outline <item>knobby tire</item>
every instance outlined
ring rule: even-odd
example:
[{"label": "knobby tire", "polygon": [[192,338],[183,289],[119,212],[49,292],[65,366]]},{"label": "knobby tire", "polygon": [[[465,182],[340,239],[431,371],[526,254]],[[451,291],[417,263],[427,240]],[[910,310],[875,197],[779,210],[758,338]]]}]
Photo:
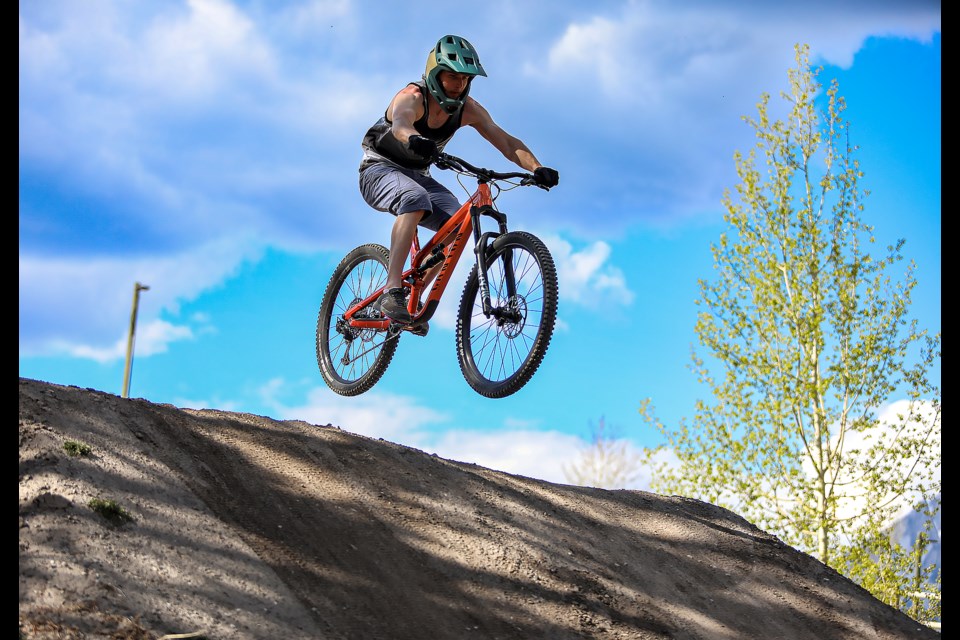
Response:
[{"label": "knobby tire", "polygon": [[[525,232],[510,232],[497,238],[488,248],[485,260],[492,303],[495,307],[506,307],[512,305],[515,315],[506,321],[492,316],[488,319],[483,313],[479,276],[475,264],[464,288],[460,303],[456,330],[457,352],[461,370],[468,384],[478,393],[489,398],[501,398],[514,394],[527,384],[540,366],[548,348],[555,326],[558,302],[558,284],[555,266],[549,250],[537,237]],[[503,261],[508,254],[514,267],[517,292],[516,301],[508,300]]]},{"label": "knobby tire", "polygon": [[[386,283],[389,251],[381,245],[368,243],[354,249],[344,257],[335,270],[325,290],[318,317],[316,333],[316,354],[321,375],[328,386],[335,392],[344,396],[356,396],[372,388],[384,374],[398,346],[399,336],[368,329],[345,329],[346,334],[337,330],[337,321],[355,303],[364,299]],[[360,312],[372,318],[381,318],[380,310],[371,306]],[[343,363],[345,353],[352,362]]]}]

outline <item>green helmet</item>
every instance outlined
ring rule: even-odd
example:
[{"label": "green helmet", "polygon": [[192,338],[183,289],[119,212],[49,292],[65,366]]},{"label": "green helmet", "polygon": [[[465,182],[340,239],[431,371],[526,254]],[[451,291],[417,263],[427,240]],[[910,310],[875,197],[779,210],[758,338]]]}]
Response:
[{"label": "green helmet", "polygon": [[[443,109],[449,113],[454,113],[463,106],[469,92],[473,75],[486,76],[475,49],[466,39],[453,35],[447,35],[440,39],[428,55],[425,72],[423,77],[426,87]],[[469,74],[471,78],[462,94],[457,98],[452,98],[446,95],[437,76],[442,71],[449,71],[462,74]]]}]

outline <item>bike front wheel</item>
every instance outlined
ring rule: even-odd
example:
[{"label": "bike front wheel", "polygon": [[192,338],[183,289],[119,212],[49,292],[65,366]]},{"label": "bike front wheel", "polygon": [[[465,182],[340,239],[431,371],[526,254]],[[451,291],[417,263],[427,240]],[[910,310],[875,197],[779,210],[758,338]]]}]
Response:
[{"label": "bike front wheel", "polygon": [[477,393],[490,398],[501,398],[514,394],[527,384],[542,363],[554,331],[558,304],[558,284],[555,266],[549,250],[537,237],[525,232],[511,232],[498,237],[489,247],[484,258],[491,301],[491,315],[485,316],[478,270],[475,264],[464,288],[460,303],[456,332],[458,357],[461,370],[467,382]]},{"label": "bike front wheel", "polygon": [[[359,395],[374,386],[385,372],[397,348],[399,335],[384,331],[350,327],[343,318],[346,311],[384,286],[387,276],[388,250],[381,245],[367,244],[356,248],[346,255],[334,271],[324,294],[319,313],[316,332],[316,354],[321,375],[329,387],[338,394],[346,396]],[[355,317],[377,319],[384,317],[375,304],[362,309]]]}]

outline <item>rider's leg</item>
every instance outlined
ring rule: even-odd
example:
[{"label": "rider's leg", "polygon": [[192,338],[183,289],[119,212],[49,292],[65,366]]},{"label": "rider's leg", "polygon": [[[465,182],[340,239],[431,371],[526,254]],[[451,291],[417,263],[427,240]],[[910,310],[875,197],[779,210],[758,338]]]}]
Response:
[{"label": "rider's leg", "polygon": [[407,308],[406,293],[402,286],[402,274],[419,222],[426,212],[421,210],[404,213],[397,216],[391,232],[391,238],[387,269],[388,273],[384,293],[378,301],[380,309],[385,315],[402,324],[411,323],[412,317]]},{"label": "rider's leg", "polygon": [[[402,274],[419,221],[428,212],[420,211],[398,215],[391,231],[391,243],[388,262],[388,274],[385,286],[386,290],[402,288]],[[430,287],[443,265],[442,261],[425,272],[423,291],[428,291]],[[442,240],[444,246],[449,246],[458,231],[455,230]]]},{"label": "rider's leg", "polygon": [[[424,275],[423,291],[429,291],[435,278],[443,267],[443,262],[440,262],[429,269]],[[418,336],[426,336],[429,329],[429,323],[423,320],[419,325],[410,330]],[[445,247],[449,245],[453,240],[458,230],[455,230],[443,239],[442,242]],[[381,310],[385,312],[388,317],[390,314],[381,306]]]},{"label": "rider's leg", "polygon": [[[359,187],[365,201],[376,210],[392,212],[396,217],[391,233],[387,280],[385,288],[388,293],[381,297],[379,306],[386,315],[401,323],[409,323],[411,319],[405,305],[402,278],[403,271],[418,225],[422,225],[433,231],[439,230],[459,206],[457,199],[448,189],[429,176],[410,170],[406,170],[388,163],[375,163],[363,169],[360,173]],[[439,269],[430,274],[431,281]]]},{"label": "rider's leg", "polygon": [[402,273],[420,221],[427,212],[422,210],[405,213],[397,216],[392,228],[389,255],[386,288],[400,288],[402,284]]},{"label": "rider's leg", "polygon": [[[385,315],[402,324],[409,324],[413,319],[407,308],[406,292],[402,287],[402,275],[409,249],[413,241],[413,234],[417,228],[417,222],[411,223],[410,220],[418,220],[420,212],[411,212],[397,216],[391,235],[391,247],[388,260],[388,277],[384,292],[378,302],[380,309]],[[428,270],[424,278],[424,291],[429,289],[443,265],[442,261]],[[452,241],[457,232],[453,231],[442,241],[446,247]],[[426,335],[428,326],[426,322],[421,322],[418,335]]]},{"label": "rider's leg", "polygon": [[[429,269],[424,276],[424,291],[429,291],[430,287],[443,265],[442,261]],[[455,237],[459,229],[455,229],[442,240],[444,247],[448,247]]]}]

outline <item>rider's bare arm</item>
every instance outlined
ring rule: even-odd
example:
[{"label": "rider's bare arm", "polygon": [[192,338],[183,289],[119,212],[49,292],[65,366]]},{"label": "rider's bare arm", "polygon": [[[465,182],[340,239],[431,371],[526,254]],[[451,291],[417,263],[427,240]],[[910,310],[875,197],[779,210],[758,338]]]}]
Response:
[{"label": "rider's bare arm", "polygon": [[388,109],[387,116],[392,122],[392,133],[397,140],[403,143],[407,143],[410,136],[418,134],[413,124],[423,115],[423,107],[422,96],[418,88],[414,86],[408,86],[396,94]]},{"label": "rider's bare arm", "polygon": [[526,170],[532,172],[542,166],[531,150],[519,139],[508,133],[494,122],[488,111],[473,98],[468,96],[464,109],[462,124],[472,126],[509,160]]}]

